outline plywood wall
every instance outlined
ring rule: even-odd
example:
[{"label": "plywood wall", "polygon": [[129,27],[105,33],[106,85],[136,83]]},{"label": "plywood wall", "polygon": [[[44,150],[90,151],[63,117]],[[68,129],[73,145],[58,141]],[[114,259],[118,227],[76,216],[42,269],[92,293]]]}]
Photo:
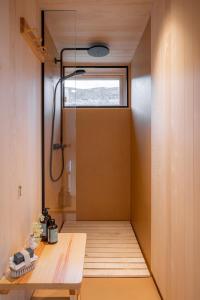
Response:
[{"label": "plywood wall", "polygon": [[76,117],[77,123],[76,139],[77,147],[77,173],[76,177],[77,181],[77,218],[80,220],[130,220],[130,109],[104,109],[98,108],[96,109],[77,109],[77,113]]},{"label": "plywood wall", "polygon": [[[30,25],[34,27],[39,27],[39,13],[37,9],[35,1],[15,0],[8,1],[4,0],[0,2],[0,34],[1,38],[0,57],[0,118],[1,122],[0,131],[1,151],[0,160],[0,228],[0,277],[4,271],[9,257],[13,251],[20,250],[32,229],[32,222],[38,218],[40,212],[41,202],[41,116],[40,63],[35,57],[20,34],[19,25],[19,20],[20,16],[25,17]],[[23,300],[26,298],[23,292],[18,292],[4,297],[0,295],[0,299],[14,300]],[[18,193],[18,186],[22,185],[22,194],[21,198]]]},{"label": "plywood wall", "polygon": [[198,0],[189,1],[181,0],[161,0],[156,2],[152,15],[152,149],[152,238],[151,242],[152,248],[152,271],[165,300],[195,300],[200,299],[200,220],[200,131],[200,40],[199,36],[200,26],[199,16],[200,4]]},{"label": "plywood wall", "polygon": [[131,139],[132,143],[131,152],[131,174],[132,172],[131,181],[131,221],[136,233],[143,251],[150,265],[151,257],[151,238],[150,240],[151,234],[151,26],[149,21],[131,64],[131,109],[132,113],[131,126]]}]

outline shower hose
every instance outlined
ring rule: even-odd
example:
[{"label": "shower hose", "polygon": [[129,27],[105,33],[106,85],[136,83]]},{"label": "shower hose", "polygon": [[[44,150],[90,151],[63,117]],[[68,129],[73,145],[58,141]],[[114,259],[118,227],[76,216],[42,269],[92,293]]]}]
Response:
[{"label": "shower hose", "polygon": [[[51,132],[50,151],[50,177],[53,182],[57,182],[62,176],[64,169],[64,151],[65,145],[61,144],[54,144],[54,140],[55,122],[56,102],[56,94],[57,88],[59,84],[62,80],[60,79],[57,83],[54,90],[53,99],[53,108],[52,121]],[[53,151],[55,150],[61,150],[61,160],[62,166],[61,164],[61,169],[58,175],[56,176],[53,175]]]}]

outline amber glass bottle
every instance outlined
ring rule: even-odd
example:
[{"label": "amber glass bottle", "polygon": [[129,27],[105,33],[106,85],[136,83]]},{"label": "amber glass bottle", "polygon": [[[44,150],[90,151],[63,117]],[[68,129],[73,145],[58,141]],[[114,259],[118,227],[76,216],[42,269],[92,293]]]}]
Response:
[{"label": "amber glass bottle", "polygon": [[57,243],[58,239],[58,228],[55,222],[55,219],[51,219],[50,222],[48,229],[48,242],[49,244],[53,244]]},{"label": "amber glass bottle", "polygon": [[40,222],[42,227],[42,231],[43,230],[41,235],[42,241],[47,241],[48,239],[48,227],[50,223],[51,217],[48,212],[48,209],[46,208],[44,208],[42,212],[42,217],[41,215]]}]

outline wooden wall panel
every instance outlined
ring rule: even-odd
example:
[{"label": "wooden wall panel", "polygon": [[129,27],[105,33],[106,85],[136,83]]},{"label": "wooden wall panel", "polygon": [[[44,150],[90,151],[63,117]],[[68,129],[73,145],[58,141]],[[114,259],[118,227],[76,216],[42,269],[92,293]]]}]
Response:
[{"label": "wooden wall panel", "polygon": [[[0,236],[0,277],[5,270],[10,255],[15,251],[20,250],[32,229],[32,224],[38,217],[40,213],[41,203],[41,118],[40,62],[35,57],[20,34],[19,21],[20,16],[25,17],[31,26],[35,27],[39,27],[39,13],[35,1],[15,0],[6,1],[2,0],[0,3],[0,33],[1,37],[0,58],[0,118],[1,122],[0,131],[1,148],[0,163],[0,214],[1,212],[0,225],[1,229]],[[13,292],[7,296],[0,296],[0,299],[14,300],[21,300],[28,299],[24,292]],[[22,185],[22,193],[21,198],[18,194],[18,186]]]},{"label": "wooden wall panel", "polygon": [[131,179],[131,187],[132,191],[131,196],[131,221],[136,233],[143,251],[150,265],[151,257],[151,198],[151,122],[151,26],[149,21],[131,64],[131,77],[132,85],[131,93],[132,99],[131,103],[132,117],[131,121],[132,125],[131,138],[132,138],[131,165],[131,170],[132,174]]},{"label": "wooden wall panel", "polygon": [[77,130],[76,134],[77,146],[77,219],[80,220],[130,220],[130,109],[88,109],[84,109],[77,109]]},{"label": "wooden wall panel", "polygon": [[[171,143],[169,134],[170,118],[170,60],[170,55],[169,51],[170,45],[170,24],[167,12],[168,12],[167,2],[161,1],[157,7],[155,5],[152,17],[152,41],[151,39],[152,51],[152,112],[151,135],[151,157],[152,161],[151,176],[151,204],[152,202],[151,211],[151,267],[155,278],[164,299],[168,299],[167,292],[169,284],[169,257],[170,239],[169,235],[170,221],[170,179],[169,175],[170,167],[170,155],[169,150]],[[165,33],[161,31],[165,29]]]},{"label": "wooden wall panel", "polygon": [[199,0],[190,2],[182,0],[173,0],[169,1],[161,0],[155,4],[152,14],[152,90],[153,94],[152,103],[152,270],[164,298],[170,300],[189,299],[196,300],[200,298],[200,290],[199,286],[200,276],[199,270],[200,260],[200,236],[199,209],[200,163],[199,154],[200,148],[199,139],[200,111],[199,100],[200,44],[199,36],[200,22],[198,14],[200,7]]}]

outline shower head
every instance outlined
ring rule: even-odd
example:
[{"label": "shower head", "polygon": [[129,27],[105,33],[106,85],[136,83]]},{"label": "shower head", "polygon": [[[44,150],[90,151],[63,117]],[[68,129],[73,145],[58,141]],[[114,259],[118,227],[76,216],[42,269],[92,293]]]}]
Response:
[{"label": "shower head", "polygon": [[103,57],[108,55],[110,51],[108,47],[105,45],[101,44],[98,44],[94,45],[87,49],[87,51],[90,56],[97,57]]},{"label": "shower head", "polygon": [[73,72],[67,75],[62,77],[61,80],[62,81],[64,81],[71,77],[84,74],[85,73],[87,72],[83,69],[78,69]]}]

